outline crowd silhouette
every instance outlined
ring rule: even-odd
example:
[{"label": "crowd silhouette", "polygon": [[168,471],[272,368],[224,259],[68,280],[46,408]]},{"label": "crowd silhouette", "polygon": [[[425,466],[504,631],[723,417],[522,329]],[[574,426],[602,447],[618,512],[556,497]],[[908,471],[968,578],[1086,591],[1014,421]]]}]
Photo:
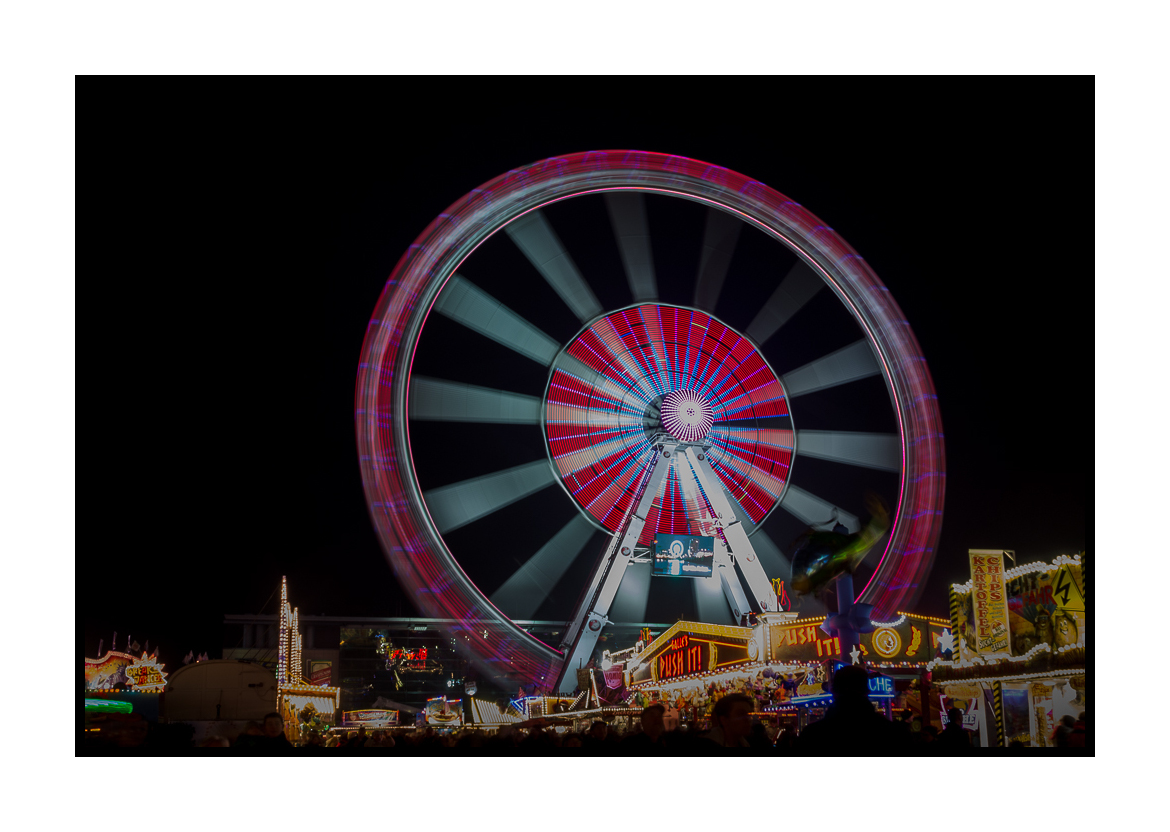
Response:
[{"label": "crowd silhouette", "polygon": [[[798,735],[773,728],[753,717],[754,699],[742,693],[730,693],[715,702],[708,731],[700,732],[681,726],[668,730],[665,721],[666,707],[658,702],[643,709],[638,723],[626,732],[598,719],[584,731],[556,731],[553,719],[523,727],[507,726],[493,733],[474,729],[438,731],[430,726],[409,731],[367,730],[364,726],[353,732],[311,733],[297,748],[286,739],[280,715],[270,713],[262,723],[251,723],[232,743],[223,737],[209,737],[199,744],[203,747],[226,747],[239,754],[380,754],[398,756],[465,753],[483,755],[595,755],[632,756],[742,754],[817,756],[963,755],[976,753],[958,709],[948,711],[945,729],[940,732],[907,711],[891,721],[875,711],[868,698],[867,673],[856,665],[839,668],[832,680],[833,702],[822,719],[807,726]],[[1085,748],[1087,715],[1082,713],[1078,719],[1065,718],[1058,725],[1050,743],[1058,748]]]}]

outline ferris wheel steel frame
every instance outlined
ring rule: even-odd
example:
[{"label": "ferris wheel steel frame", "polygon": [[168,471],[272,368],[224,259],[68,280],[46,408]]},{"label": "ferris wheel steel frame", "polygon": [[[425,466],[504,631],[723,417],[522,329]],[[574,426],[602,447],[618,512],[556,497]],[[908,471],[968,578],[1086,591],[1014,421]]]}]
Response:
[{"label": "ferris wheel steel frame", "polygon": [[913,333],[890,293],[858,253],[811,212],[760,182],[722,167],[683,157],[639,151],[594,151],[543,160],[508,172],[469,192],[429,224],[399,260],[381,294],[364,338],[355,394],[355,424],[363,486],[374,525],[395,575],[430,616],[458,621],[452,630],[474,657],[499,674],[548,686],[561,673],[567,657],[522,630],[478,590],[449,551],[425,503],[414,469],[407,418],[410,373],[420,333],[441,291],[464,260],[494,233],[539,208],[572,197],[627,191],[661,194],[691,200],[730,214],[786,245],[825,282],[849,309],[879,362],[897,418],[901,460],[899,494],[887,546],[858,600],[875,605],[874,616],[887,617],[913,604],[930,566],[941,525],[945,472],[943,437],[933,382]]}]

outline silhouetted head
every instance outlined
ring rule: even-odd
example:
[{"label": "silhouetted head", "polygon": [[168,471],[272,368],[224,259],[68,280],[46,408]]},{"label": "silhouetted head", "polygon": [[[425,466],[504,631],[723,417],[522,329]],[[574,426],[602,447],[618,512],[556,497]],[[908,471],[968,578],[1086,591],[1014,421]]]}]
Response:
[{"label": "silhouetted head", "polygon": [[751,726],[751,713],[756,702],[749,696],[741,693],[732,693],[720,699],[715,705],[712,712],[712,723],[723,730],[726,744],[733,745],[750,734]]},{"label": "silhouetted head", "polygon": [[657,740],[661,735],[665,729],[664,722],[665,706],[660,703],[655,703],[643,709],[641,716],[641,721],[643,732],[653,740]]},{"label": "silhouetted head", "polygon": [[963,716],[963,712],[957,708],[952,708],[947,711],[948,728],[951,723],[961,728]]},{"label": "silhouetted head", "polygon": [[273,738],[277,737],[283,733],[283,720],[280,714],[275,712],[271,712],[264,717],[263,731],[264,735]]},{"label": "silhouetted head", "polygon": [[868,700],[868,673],[862,668],[855,665],[845,665],[834,674],[832,682],[832,691],[835,703],[854,703]]}]

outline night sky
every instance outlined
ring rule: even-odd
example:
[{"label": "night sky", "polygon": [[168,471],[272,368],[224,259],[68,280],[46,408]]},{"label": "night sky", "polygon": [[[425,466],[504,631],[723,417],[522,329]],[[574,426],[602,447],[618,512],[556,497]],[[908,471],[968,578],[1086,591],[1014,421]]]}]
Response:
[{"label": "night sky", "polygon": [[[78,209],[123,217],[88,253],[102,263],[102,337],[78,350],[82,365],[97,368],[103,438],[98,456],[104,511],[78,525],[78,621],[87,657],[113,634],[161,645],[161,659],[173,669],[188,650],[219,655],[224,613],[271,612],[282,573],[302,614],[412,615],[412,603],[394,582],[368,518],[357,462],[353,414],[354,384],[366,322],[395,263],[432,218],[471,189],[512,168],[555,155],[595,149],[639,149],[693,157],[750,175],[800,203],[831,226],[869,262],[909,319],[934,377],[946,440],[946,503],[936,560],[917,611],[945,616],[947,584],[966,579],[967,548],[1014,548],[1023,563],[1085,548],[1091,451],[1093,214],[1084,172],[1070,173],[1068,159],[1092,157],[1092,81],[1068,82],[1043,97],[991,95],[984,84],[956,79],[943,100],[936,81],[900,84],[895,97],[880,78],[812,90],[795,105],[762,82],[696,101],[675,92],[683,83],[577,90],[577,98],[548,99],[534,80],[518,80],[488,108],[456,84],[418,89],[408,81],[387,82],[384,97],[356,108],[306,93],[290,98],[173,98],[148,110],[111,108],[109,141],[77,153],[88,180]],[[748,296],[719,309],[730,322],[756,302]]]}]

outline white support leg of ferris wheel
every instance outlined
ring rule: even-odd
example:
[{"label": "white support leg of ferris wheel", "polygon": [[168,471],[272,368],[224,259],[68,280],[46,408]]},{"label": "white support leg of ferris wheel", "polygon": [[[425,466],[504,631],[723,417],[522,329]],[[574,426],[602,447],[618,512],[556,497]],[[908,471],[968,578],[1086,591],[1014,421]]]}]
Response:
[{"label": "white support leg of ferris wheel", "polygon": [[735,570],[734,565],[723,542],[717,538],[715,544],[715,554],[714,561],[715,573],[719,578],[724,595],[732,611],[735,622],[740,624],[740,619],[743,614],[752,610]]},{"label": "white support leg of ferris wheel", "polygon": [[[737,517],[719,484],[706,453],[696,446],[687,446],[680,449],[697,476],[705,494],[712,507],[721,519],[725,538],[747,581],[752,600],[759,605],[760,611],[771,612],[778,611],[777,599],[772,586],[751,544],[743,525]],[[734,610],[743,590],[737,595],[733,590],[741,587],[729,561],[730,572],[721,571],[721,577],[726,574],[728,578],[723,581],[726,595]],[[747,612],[751,606],[745,605],[738,608],[743,612]]]},{"label": "white support leg of ferris wheel", "polygon": [[657,452],[649,475],[644,478],[644,484],[633,511],[627,520],[621,534],[613,538],[590,583],[590,588],[572,621],[561,644],[568,655],[557,682],[559,692],[571,692],[576,685],[576,670],[584,666],[591,656],[602,629],[609,620],[607,614],[634,553],[634,549],[645,525],[647,514],[670,468],[670,457],[674,451],[668,446]]}]

